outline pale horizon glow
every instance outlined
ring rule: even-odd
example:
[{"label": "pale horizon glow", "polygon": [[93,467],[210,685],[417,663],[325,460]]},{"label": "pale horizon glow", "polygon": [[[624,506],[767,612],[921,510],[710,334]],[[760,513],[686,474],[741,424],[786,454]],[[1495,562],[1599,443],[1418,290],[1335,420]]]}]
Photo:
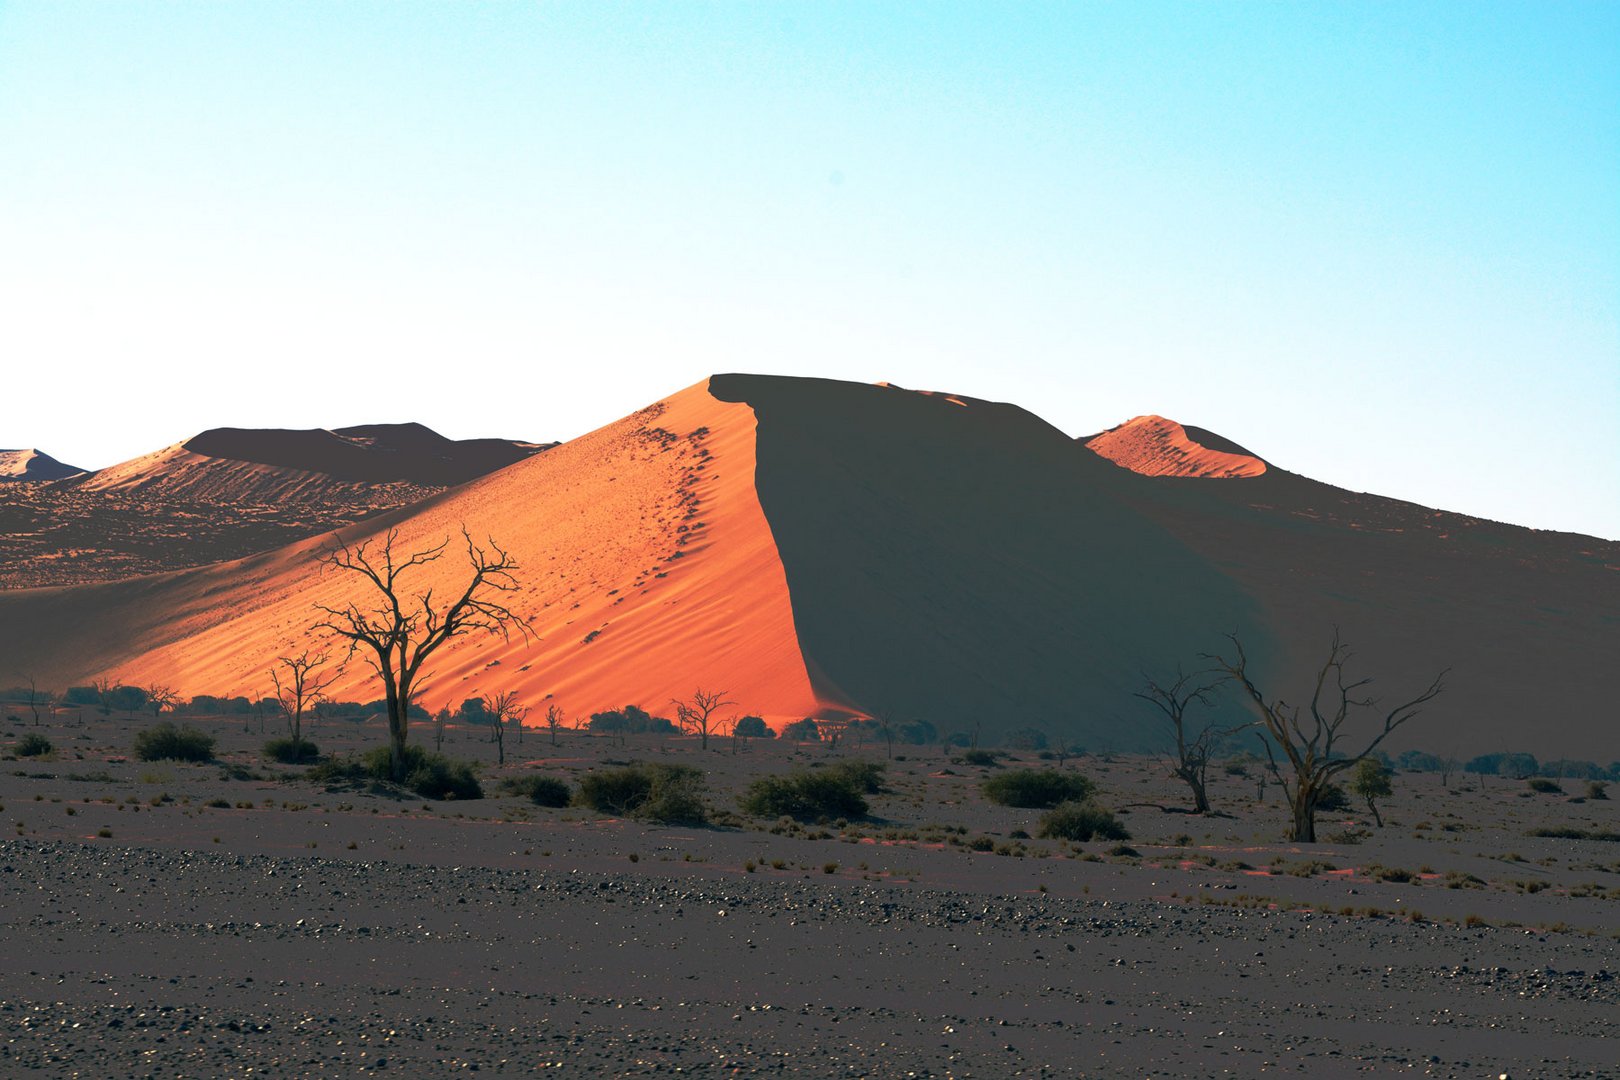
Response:
[{"label": "pale horizon glow", "polygon": [[1020,404],[1075,437],[1151,412],[1217,432],[1280,467],[1337,485],[1519,525],[1620,537],[1620,12],[1611,4],[1260,5],[506,4],[22,4],[0,5],[0,448],[36,448],[78,467],[102,468],[220,426],[306,428],[417,420],[453,438],[571,439],[716,372],[742,371],[890,382]]}]

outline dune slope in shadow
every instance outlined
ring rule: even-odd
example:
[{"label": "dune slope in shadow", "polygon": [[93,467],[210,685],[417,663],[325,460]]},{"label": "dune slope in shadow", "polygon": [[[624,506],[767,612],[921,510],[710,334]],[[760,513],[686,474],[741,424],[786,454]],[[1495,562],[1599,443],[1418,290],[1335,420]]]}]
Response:
[{"label": "dune slope in shadow", "polygon": [[1150,717],[1133,697],[1143,667],[1171,666],[1219,643],[1219,632],[1243,627],[1262,657],[1268,649],[1251,602],[1231,579],[1118,496],[1123,473],[1100,457],[1078,454],[1066,435],[1015,406],[826,380],[727,375],[711,379],[711,391],[723,400],[747,401],[758,416],[756,487],[786,574],[798,640],[819,699],[859,710],[932,721],[943,734],[983,726],[986,735],[1030,726],[1092,746],[1141,747],[1156,737]]}]

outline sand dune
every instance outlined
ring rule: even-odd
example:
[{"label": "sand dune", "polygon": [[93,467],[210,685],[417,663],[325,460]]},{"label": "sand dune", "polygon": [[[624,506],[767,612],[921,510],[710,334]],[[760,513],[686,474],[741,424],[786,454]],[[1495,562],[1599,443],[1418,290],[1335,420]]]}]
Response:
[{"label": "sand dune", "polygon": [[1178,422],[1154,415],[1144,415],[1085,440],[1084,445],[1116,464],[1143,475],[1209,478],[1231,478],[1260,476],[1266,471],[1266,464],[1260,459],[1234,446],[1231,451],[1211,445],[1216,440],[1205,433],[1203,442]]},{"label": "sand dune", "polygon": [[514,463],[543,448],[540,444],[491,439],[453,441],[419,424],[394,424],[327,430],[212,429],[183,442],[88,475],[78,485],[88,491],[123,490],[192,498],[261,501],[268,499],[308,500],[344,495],[382,485],[409,485],[431,489],[455,485]]},{"label": "sand dune", "polygon": [[0,450],[0,482],[11,481],[43,481],[56,480],[81,474],[83,470],[63,463],[35,449]]},{"label": "sand dune", "polygon": [[[1383,693],[1420,689],[1441,667],[1453,668],[1452,688],[1403,742],[1436,750],[1529,749],[1541,755],[1613,756],[1598,674],[1620,648],[1615,575],[1620,544],[1498,525],[1330,488],[1271,467],[1236,484],[1191,484],[1118,466],[1020,408],[968,398],[822,380],[721,374],[582,438],[467,484],[343,530],[350,542],[372,541],[394,526],[401,550],[419,550],[468,529],[498,539],[518,560],[523,591],[516,604],[538,636],[458,639],[436,659],[422,701],[433,709],[485,692],[517,689],[532,707],[554,700],[572,716],[634,703],[659,712],[697,686],[728,689],[737,709],[777,723],[804,715],[885,714],[994,739],[1025,726],[1097,749],[1147,747],[1158,739],[1151,717],[1131,695],[1146,668],[1161,672],[1221,646],[1223,632],[1240,630],[1267,688],[1294,701],[1337,624]],[[241,561],[102,587],[0,593],[0,648],[51,686],[103,674],[133,682],[166,681],[186,693],[261,692],[276,654],[309,644],[315,604],[364,598],[357,578],[321,571],[319,538]],[[465,562],[447,557],[416,583],[444,592],[462,581]],[[1215,435],[1176,428],[1200,453],[1253,458]],[[334,690],[346,698],[379,696],[359,665]]]}]

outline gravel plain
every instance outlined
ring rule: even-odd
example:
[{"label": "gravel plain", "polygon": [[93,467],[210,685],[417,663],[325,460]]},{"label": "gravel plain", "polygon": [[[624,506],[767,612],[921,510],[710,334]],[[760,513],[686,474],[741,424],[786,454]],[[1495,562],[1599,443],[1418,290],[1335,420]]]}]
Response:
[{"label": "gravel plain", "polygon": [[[253,776],[216,765],[142,764],[119,760],[115,728],[103,746],[0,775],[0,804],[15,836],[0,842],[0,1075],[123,1078],[489,1074],[899,1077],[1379,1075],[1558,1077],[1620,1076],[1620,952],[1613,894],[1578,883],[1615,880],[1620,864],[1594,862],[1614,845],[1526,839],[1508,863],[1498,849],[1525,821],[1500,834],[1391,827],[1352,846],[1271,844],[1278,807],[1242,805],[1230,820],[1132,812],[1133,852],[1033,841],[1017,856],[926,842],[930,821],[943,815],[1005,843],[1023,818],[973,798],[978,778],[937,762],[891,762],[891,793],[877,798],[871,822],[787,832],[724,815],[714,828],[676,829],[499,799],[456,805],[316,788],[267,768]],[[1151,759],[1083,760],[1112,802],[1165,797]],[[784,746],[752,755],[686,755],[712,764],[715,806],[747,776],[803,762]],[[515,761],[505,771],[584,771],[628,751],[579,739],[564,757]],[[1512,813],[1611,815],[1613,810],[1522,799],[1504,785],[1473,792]],[[1432,780],[1405,778],[1386,820],[1434,816]],[[1414,846],[1439,866],[1407,883],[1382,881],[1365,869],[1376,860],[1415,863]],[[1272,857],[1357,864],[1305,875],[1264,869]],[[1441,887],[1438,875],[1453,865],[1482,870],[1469,889]],[[631,755],[686,754],[679,745],[631,748]],[[1531,892],[1512,882],[1529,874],[1551,883]],[[1190,826],[1213,837],[1158,836]]]}]

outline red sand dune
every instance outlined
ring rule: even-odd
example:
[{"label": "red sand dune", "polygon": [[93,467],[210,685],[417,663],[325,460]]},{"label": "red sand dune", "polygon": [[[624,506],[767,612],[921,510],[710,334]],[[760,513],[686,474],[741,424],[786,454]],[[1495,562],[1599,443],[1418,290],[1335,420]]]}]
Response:
[{"label": "red sand dune", "polygon": [[0,482],[11,481],[45,481],[61,479],[81,474],[83,470],[60,462],[36,449],[0,450]]},{"label": "red sand dune", "polygon": [[[1440,750],[1527,748],[1540,754],[1613,755],[1598,674],[1620,648],[1614,571],[1620,544],[1503,526],[1333,489],[1272,468],[1239,484],[1185,484],[1117,467],[1026,411],[1009,405],[824,380],[719,375],[621,421],[461,487],[344,530],[352,543],[398,528],[400,549],[418,550],[468,529],[499,540],[518,560],[523,591],[514,606],[534,623],[537,639],[461,638],[432,663],[422,702],[434,709],[479,693],[515,689],[534,707],[550,696],[572,716],[631,703],[659,711],[697,686],[728,689],[738,709],[778,722],[804,715],[879,712],[934,722],[941,732],[1033,728],[1094,747],[1144,747],[1156,738],[1150,717],[1132,696],[1146,667],[1160,672],[1222,645],[1222,632],[1240,629],[1265,685],[1295,701],[1337,623],[1382,692],[1417,691],[1440,667],[1453,667],[1452,685],[1405,744]],[[168,681],[185,694],[263,691],[276,654],[308,645],[315,604],[364,598],[357,578],[322,570],[317,539],[246,560],[108,585],[0,593],[0,652],[55,687],[103,673],[131,682]],[[421,579],[442,592],[461,582],[465,564],[447,556]],[[379,696],[359,664],[335,692],[354,699]],[[1233,456],[1214,435],[1187,433],[1200,446]]]},{"label": "red sand dune", "polygon": [[1084,445],[1105,458],[1142,475],[1211,478],[1258,477],[1266,471],[1266,462],[1246,452],[1226,452],[1196,439],[1179,423],[1159,416],[1144,415],[1085,440]]}]

